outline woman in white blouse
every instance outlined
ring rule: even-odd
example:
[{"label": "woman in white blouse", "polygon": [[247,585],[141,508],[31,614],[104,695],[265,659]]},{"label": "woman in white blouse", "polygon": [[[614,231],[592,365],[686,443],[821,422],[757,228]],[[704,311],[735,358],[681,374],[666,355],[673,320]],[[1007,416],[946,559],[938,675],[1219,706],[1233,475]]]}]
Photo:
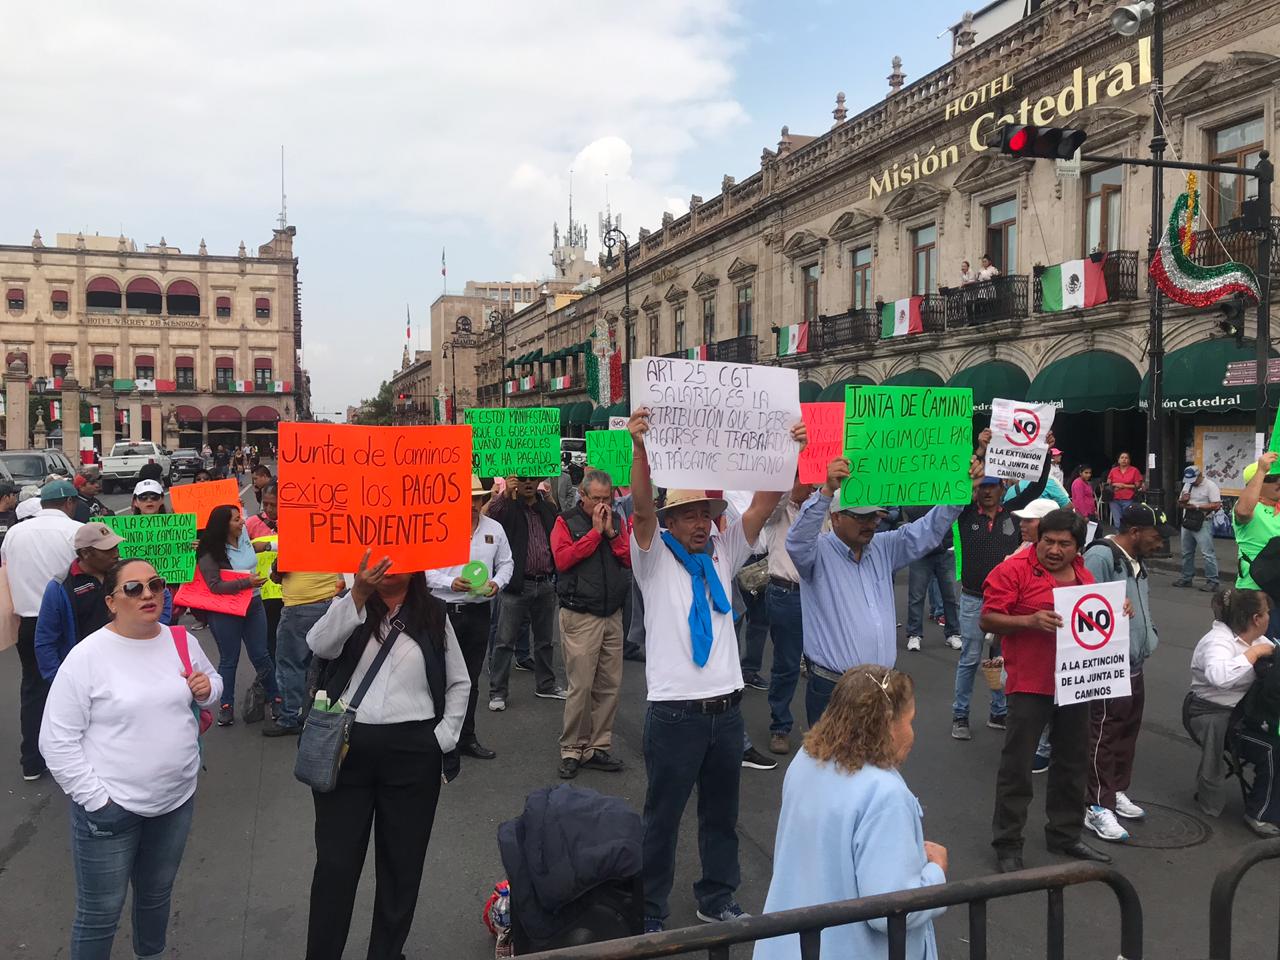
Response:
[{"label": "woman in white blouse", "polygon": [[456,745],[471,689],[466,664],[442,602],[431,595],[423,573],[391,573],[389,557],[369,568],[370,552],[366,551],[351,590],[335,601],[307,635],[308,647],[324,661],[318,686],[334,701],[351,701],[385,642],[392,646],[360,702],[336,788],[330,793],[314,793],[317,860],[311,888],[306,960],[340,960],[347,939],[353,906],[372,828],[377,876],[368,957],[373,960],[398,960],[410,930],[441,785],[457,771]]},{"label": "woman in white blouse", "polygon": [[133,884],[133,953],[139,957],[159,957],[165,952],[171,893],[190,827],[199,766],[199,721],[191,703],[204,707],[218,703],[222,681],[196,641],[183,630],[160,623],[166,584],[149,562],[133,559],[118,562],[104,578],[103,590],[113,621],[71,649],[50,688],[39,743],[52,775],[72,800],[72,848],[78,896],[70,953],[72,960],[108,960],[128,887]]},{"label": "woman in white blouse", "polygon": [[1183,725],[1202,751],[1197,777],[1196,801],[1201,810],[1212,816],[1220,815],[1226,800],[1225,780],[1227,771],[1223,759],[1224,743],[1232,710],[1249,689],[1255,677],[1254,666],[1260,658],[1271,656],[1276,648],[1265,636],[1270,616],[1270,601],[1266,594],[1260,591],[1230,587],[1218,591],[1211,601],[1215,619],[1209,631],[1196,645],[1191,662],[1191,688],[1183,703]]}]

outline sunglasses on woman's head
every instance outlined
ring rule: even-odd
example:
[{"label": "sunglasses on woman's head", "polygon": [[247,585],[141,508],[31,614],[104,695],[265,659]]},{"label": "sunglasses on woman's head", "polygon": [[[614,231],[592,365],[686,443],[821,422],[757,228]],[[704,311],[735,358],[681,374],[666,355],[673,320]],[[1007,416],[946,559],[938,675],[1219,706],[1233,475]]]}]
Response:
[{"label": "sunglasses on woman's head", "polygon": [[145,589],[149,590],[153,595],[158,595],[163,593],[167,585],[166,579],[158,576],[145,581],[131,580],[120,585],[117,592],[121,592],[130,599],[137,599],[141,598]]}]

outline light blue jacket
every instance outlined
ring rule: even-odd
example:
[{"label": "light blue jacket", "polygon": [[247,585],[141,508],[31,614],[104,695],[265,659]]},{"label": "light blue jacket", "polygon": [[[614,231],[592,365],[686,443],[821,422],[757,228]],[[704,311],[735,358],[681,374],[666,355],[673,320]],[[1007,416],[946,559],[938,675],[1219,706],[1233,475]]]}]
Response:
[{"label": "light blue jacket", "polygon": [[[945,883],[943,870],[925,859],[921,806],[897,771],[868,765],[851,774],[840,771],[833,763],[819,764],[802,748],[787,770],[776,838],[772,879],[764,909],[766,913]],[[888,956],[888,921],[879,919],[823,930],[821,938],[821,956],[861,960]],[[938,960],[932,920],[943,913],[943,908],[908,915],[906,956],[912,960]],[[757,942],[753,960],[801,960],[798,934]]]}]

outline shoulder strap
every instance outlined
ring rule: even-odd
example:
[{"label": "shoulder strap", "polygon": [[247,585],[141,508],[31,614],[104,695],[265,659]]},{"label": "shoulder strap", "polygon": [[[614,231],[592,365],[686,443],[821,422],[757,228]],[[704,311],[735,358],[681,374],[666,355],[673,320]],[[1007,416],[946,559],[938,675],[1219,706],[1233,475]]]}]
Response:
[{"label": "shoulder strap", "polygon": [[388,656],[392,646],[405,628],[403,623],[397,619],[391,622],[392,632],[383,640],[379,651],[362,680],[354,695],[347,705],[347,709],[352,712],[356,711],[376,675]]},{"label": "shoulder strap", "polygon": [[194,672],[190,657],[187,632],[184,626],[172,626],[170,630],[174,641],[174,645],[188,677]]}]

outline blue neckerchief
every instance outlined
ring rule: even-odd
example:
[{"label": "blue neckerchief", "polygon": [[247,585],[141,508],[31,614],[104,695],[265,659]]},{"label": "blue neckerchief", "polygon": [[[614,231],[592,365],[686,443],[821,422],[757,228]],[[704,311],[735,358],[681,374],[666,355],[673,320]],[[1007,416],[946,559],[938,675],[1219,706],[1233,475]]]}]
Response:
[{"label": "blue neckerchief", "polygon": [[[692,660],[700,667],[704,667],[708,660],[713,640],[711,605],[719,613],[729,613],[732,608],[714,565],[712,557],[709,553],[690,554],[668,530],[661,533],[663,541],[692,578],[692,600],[688,617],[691,635]],[[707,604],[709,588],[711,604]]]}]

